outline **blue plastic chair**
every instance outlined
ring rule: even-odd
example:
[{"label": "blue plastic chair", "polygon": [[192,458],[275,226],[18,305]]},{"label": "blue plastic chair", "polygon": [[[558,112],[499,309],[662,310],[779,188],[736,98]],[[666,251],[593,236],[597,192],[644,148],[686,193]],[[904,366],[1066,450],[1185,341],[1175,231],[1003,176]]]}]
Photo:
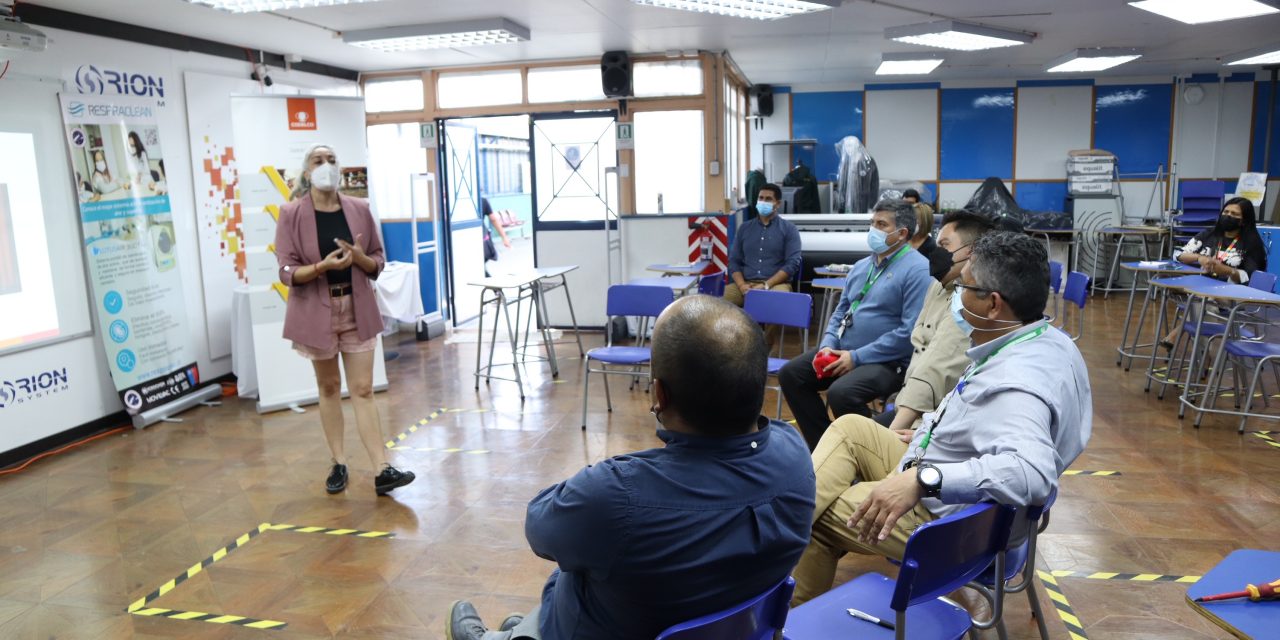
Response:
[{"label": "blue plastic chair", "polygon": [[1084,311],[1088,298],[1089,276],[1081,272],[1072,271],[1068,275],[1062,297],[1065,302],[1069,302],[1078,307],[1077,314],[1078,318],[1076,331],[1072,334],[1066,327],[1066,315],[1064,310],[1062,329],[1068,333],[1073,341],[1078,341],[1083,334],[1084,328]]},{"label": "blue plastic chair", "polygon": [[699,294],[708,295],[716,297],[722,297],[724,292],[725,284],[725,275],[724,271],[718,271],[714,273],[704,275],[699,278],[698,291]]},{"label": "blue plastic chair", "polygon": [[[807,351],[810,324],[812,312],[812,297],[808,294],[780,291],[753,289],[746,292],[744,299],[744,311],[755,321],[764,324],[773,324],[801,329],[802,334],[801,352]],[[781,357],[770,357],[767,364],[769,376],[776,376],[788,360]],[[777,393],[776,417],[781,418],[782,396],[780,386],[766,386]],[[785,337],[785,328],[779,338],[778,356],[781,356]]]},{"label": "blue plastic chair", "polygon": [[657,636],[657,640],[765,640],[774,638],[786,622],[789,606],[795,587],[795,580],[789,576],[763,594],[737,606],[670,627]]},{"label": "blue plastic chair", "polygon": [[[835,638],[906,638],[908,625],[912,638],[959,639],[969,631],[974,623],[967,610],[941,598],[965,585],[996,563],[996,575],[1004,575],[1004,552],[1016,511],[1008,506],[984,503],[969,507],[960,512],[920,526],[908,539],[897,581],[878,573],[865,574],[802,605],[791,612],[783,633],[790,640],[829,640]],[[896,629],[891,631],[848,615],[847,608],[854,608],[883,619],[895,620]]]},{"label": "blue plastic chair", "polygon": [[[1197,321],[1189,317],[1183,322],[1174,351],[1173,361],[1169,368],[1169,375],[1175,380],[1181,377],[1192,339],[1196,332]],[[1225,330],[1225,323],[1206,320],[1200,325],[1200,336],[1206,339],[1198,352],[1201,363],[1205,361],[1213,350],[1214,341],[1223,337]],[[1256,271],[1251,276],[1246,286],[1273,294],[1278,275],[1263,271]],[[1241,312],[1249,321],[1259,325],[1270,324],[1273,320],[1271,315],[1275,311],[1270,306]],[[1239,336],[1247,340],[1256,340],[1260,338],[1260,334],[1248,325],[1241,325]],[[1226,319],[1206,308],[1206,317]],[[1179,312],[1186,312],[1186,304],[1178,304]],[[1162,384],[1161,399],[1165,388]]]},{"label": "blue plastic chair", "polygon": [[[637,367],[648,364],[651,356],[651,348],[644,346],[612,346],[612,331],[607,331],[607,342],[605,347],[592,349],[584,356],[582,430],[586,429],[590,373],[603,374],[608,410],[612,411],[611,397],[608,382],[608,376],[622,374],[635,376]],[[669,287],[626,285],[613,285],[608,289],[606,308],[607,317],[606,327],[610,327],[614,317],[656,317],[675,300],[673,290]],[[610,365],[630,367],[625,371],[610,369]],[[592,368],[593,361],[601,364],[600,368]]]},{"label": "blue plastic chair", "polygon": [[[1050,510],[1057,498],[1057,490],[1055,486],[1042,505],[1032,505],[1026,509],[1027,536],[1023,543],[1006,551],[1002,592],[995,591],[996,575],[994,564],[969,586],[987,598],[993,612],[989,621],[974,625],[985,630],[997,625],[1001,639],[1008,635],[1003,618],[1003,594],[1027,592],[1033,617],[1036,621],[1041,640],[1049,640],[1048,631],[1035,587],[1035,561],[1038,535],[1048,528]],[[1021,572],[1022,580],[1016,584],[1010,584]]]}]

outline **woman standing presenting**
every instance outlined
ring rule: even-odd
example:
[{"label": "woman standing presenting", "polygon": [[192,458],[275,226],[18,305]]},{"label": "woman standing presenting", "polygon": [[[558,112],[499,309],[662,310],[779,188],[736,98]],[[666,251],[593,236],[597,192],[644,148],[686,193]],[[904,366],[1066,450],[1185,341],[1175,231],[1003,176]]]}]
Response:
[{"label": "woman standing presenting", "polygon": [[312,361],[317,379],[321,420],[334,463],[325,485],[329,494],[345,490],[348,476],[345,460],[341,386],[338,357],[341,353],[360,438],[379,475],[374,480],[378,496],[414,481],[414,473],[392,467],[385,461],[385,439],[373,396],[372,381],[376,339],[383,326],[372,283],[385,265],[383,248],[366,201],[341,195],[336,191],[341,177],[335,152],[330,146],[315,145],[306,152],[294,199],[281,209],[275,240],[281,283],[290,286],[284,328],[284,338],[292,340],[295,351]]}]

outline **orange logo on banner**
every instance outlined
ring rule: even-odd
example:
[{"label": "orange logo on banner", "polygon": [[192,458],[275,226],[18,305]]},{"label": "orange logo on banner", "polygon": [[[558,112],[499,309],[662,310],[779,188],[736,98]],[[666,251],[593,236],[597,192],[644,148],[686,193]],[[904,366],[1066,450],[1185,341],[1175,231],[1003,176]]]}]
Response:
[{"label": "orange logo on banner", "polygon": [[289,130],[298,130],[313,131],[317,129],[316,116],[316,104],[314,98],[287,98],[287,106],[289,122]]}]

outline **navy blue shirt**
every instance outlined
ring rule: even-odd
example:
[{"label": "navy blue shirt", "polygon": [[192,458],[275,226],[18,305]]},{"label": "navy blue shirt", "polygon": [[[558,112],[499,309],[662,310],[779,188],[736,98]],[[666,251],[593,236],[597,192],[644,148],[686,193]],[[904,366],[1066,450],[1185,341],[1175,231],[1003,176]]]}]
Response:
[{"label": "navy blue shirt", "polygon": [[671,625],[727,608],[763,593],[790,573],[808,543],[815,502],[815,478],[807,445],[794,427],[760,417],[760,431],[732,437],[715,438],[658,430],[666,447],[617,456],[587,467],[566,481],[546,489],[528,504],[525,534],[534,553],[559,565],[544,590],[539,626],[544,640],[597,639],[650,640]]},{"label": "navy blue shirt", "polygon": [[758,217],[743,223],[736,232],[729,256],[729,274],[741,272],[746,281],[766,280],[782,269],[793,278],[801,269],[801,241],[797,226],[775,214],[769,225],[764,225]]}]

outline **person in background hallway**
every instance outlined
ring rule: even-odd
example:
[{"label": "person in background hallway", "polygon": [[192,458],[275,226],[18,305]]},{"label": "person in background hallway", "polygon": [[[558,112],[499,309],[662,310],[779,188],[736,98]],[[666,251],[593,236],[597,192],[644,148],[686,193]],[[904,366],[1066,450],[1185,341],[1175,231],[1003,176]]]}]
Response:
[{"label": "person in background hallway", "polygon": [[925,302],[911,334],[913,353],[905,375],[905,381],[894,401],[895,409],[875,416],[876,422],[893,430],[905,442],[909,442],[921,416],[934,410],[945,393],[954,387],[969,361],[965,352],[970,346],[968,337],[952,319],[951,304],[956,283],[971,254],[972,244],[980,237],[994,230],[993,222],[985,215],[966,210],[956,210],[946,214],[938,238],[938,248],[934,254],[945,268],[940,277],[930,285]]},{"label": "person in background hallway", "polygon": [[332,494],[345,490],[348,480],[341,395],[342,382],[338,359],[340,353],[360,438],[378,474],[373,485],[378,496],[414,481],[414,473],[396,469],[385,461],[386,440],[373,396],[373,369],[377,336],[384,329],[372,284],[386,263],[376,223],[366,201],[337,193],[341,174],[335,152],[329,145],[315,145],[306,152],[293,200],[281,208],[275,239],[280,281],[289,288],[283,333],[300,355],[312,361],[319,392],[321,423],[333,459],[325,490]]},{"label": "person in background hallway", "polygon": [[[1042,316],[1048,296],[1048,263],[1044,245],[1023,234],[992,232],[975,241],[951,302],[953,321],[971,338],[970,365],[936,411],[928,414],[908,445],[891,432],[861,416],[845,416],[831,425],[812,455],[818,486],[812,538],[794,574],[797,584],[793,604],[801,604],[831,589],[838,560],[848,552],[900,558],[910,535],[922,524],[985,501],[1021,507],[1043,503],[1057,486],[1060,475],[1082,453],[1091,435],[1092,399],[1087,368],[1078,349],[1066,334],[1049,325]],[[1016,533],[1011,546],[1019,544],[1022,533]]]},{"label": "person in background hallway", "polygon": [[[1200,267],[1205,275],[1232,283],[1247,284],[1254,271],[1267,269],[1267,248],[1257,230],[1254,204],[1246,198],[1236,197],[1226,202],[1214,227],[1200,232],[1173,255],[1179,262]],[[1167,350],[1172,350],[1181,332],[1181,327],[1176,327],[1159,344]]]},{"label": "person in background hallway", "polygon": [[[739,307],[743,306],[746,292],[753,289],[791,291],[791,282],[801,268],[801,240],[797,227],[789,221],[781,218],[776,212],[781,203],[782,191],[776,184],[766,184],[760,189],[756,206],[759,216],[743,223],[737,230],[729,255],[729,283],[725,288],[724,299]],[[776,343],[780,327],[771,324],[766,330],[766,341],[770,348]]]},{"label": "person in background hallway", "polygon": [[[873,254],[855,263],[847,276],[843,291],[818,348],[800,355],[783,366],[778,377],[785,398],[811,450],[815,446],[834,417],[852,413],[870,416],[868,402],[887,396],[902,386],[904,370],[912,352],[910,336],[932,280],[928,272],[928,261],[909,246],[908,241],[915,231],[916,214],[910,205],[900,200],[886,200],[876,205],[867,239]],[[813,367],[813,358],[820,353],[833,353],[840,358],[825,368],[826,377],[819,379]],[[825,388],[831,415],[818,393]]]},{"label": "person in background hallway", "polygon": [[764,393],[767,352],[761,329],[742,311],[721,299],[696,294],[676,301],[658,318],[652,337],[652,409],[664,447],[608,458],[541,492],[528,504],[525,533],[533,553],[558,564],[543,588],[541,605],[528,615],[509,617],[495,632],[486,628],[470,602],[455,602],[446,623],[447,640],[650,640],[672,625],[728,608],[764,593],[789,575],[807,542],[814,504],[814,476],[805,445],[792,427],[760,416]]},{"label": "person in background hallway", "polygon": [[499,215],[494,211],[486,197],[481,197],[481,216],[483,228],[484,256],[486,277],[490,275],[487,263],[498,259],[498,253],[492,239],[492,234],[496,232],[501,239],[504,248],[510,249],[512,245],[506,233]]}]

